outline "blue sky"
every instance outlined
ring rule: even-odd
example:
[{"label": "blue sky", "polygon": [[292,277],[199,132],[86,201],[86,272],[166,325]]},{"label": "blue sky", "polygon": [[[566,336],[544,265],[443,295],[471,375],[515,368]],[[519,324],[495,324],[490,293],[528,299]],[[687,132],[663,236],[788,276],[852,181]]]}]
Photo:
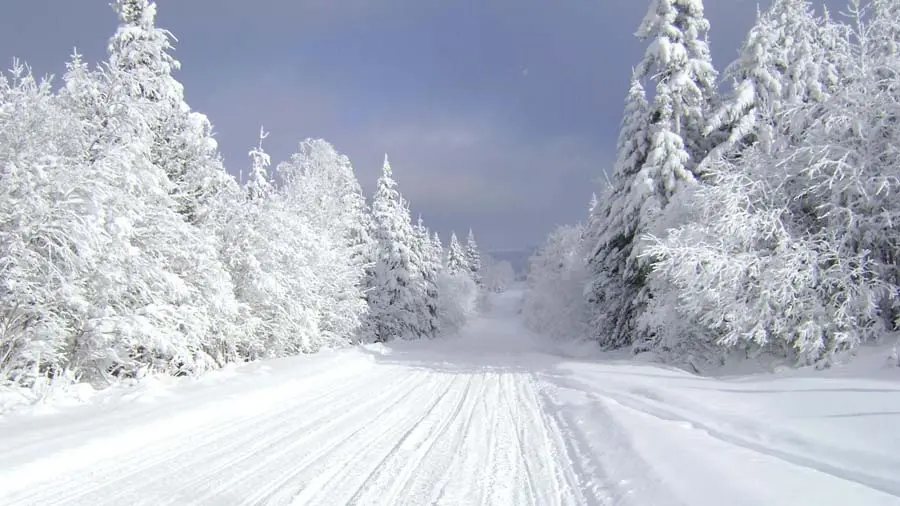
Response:
[{"label": "blue sky", "polygon": [[[229,170],[236,175],[249,164],[246,156],[262,124],[271,134],[264,144],[276,163],[287,158],[304,137],[324,137],[351,158],[364,187],[371,192],[387,151],[401,190],[429,225],[445,235],[473,227],[483,247],[506,249],[538,244],[555,225],[584,220],[590,195],[612,162],[628,77],[646,46],[632,36],[649,4],[648,0],[310,0],[254,0],[158,0],[158,25],[171,30],[178,39],[176,54],[183,67],[176,77],[184,83],[189,104],[212,119]],[[61,74],[74,46],[91,62],[103,58],[107,39],[115,30],[117,20],[107,0],[7,0],[0,5],[0,57],[21,57],[39,73]],[[732,60],[743,37],[755,18],[756,0],[706,0],[706,14],[711,23],[710,44],[719,71]],[[844,2],[828,1],[835,10]]]}]

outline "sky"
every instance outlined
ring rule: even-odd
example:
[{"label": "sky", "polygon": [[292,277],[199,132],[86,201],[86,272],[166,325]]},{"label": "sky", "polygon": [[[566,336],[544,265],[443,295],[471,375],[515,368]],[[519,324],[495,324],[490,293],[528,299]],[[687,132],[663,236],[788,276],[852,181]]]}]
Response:
[{"label": "sky", "polygon": [[[601,188],[612,163],[629,75],[647,45],[633,36],[651,1],[647,0],[401,0],[158,0],[158,25],[171,31],[177,40],[175,56],[183,66],[176,76],[184,85],[189,105],[211,119],[229,172],[237,176],[249,166],[248,150],[257,143],[260,126],[271,132],[264,145],[276,164],[290,156],[305,137],[324,138],[351,158],[364,189],[371,195],[386,152],[401,192],[430,227],[446,238],[453,229],[462,237],[472,227],[483,249],[515,249],[538,245],[555,226],[586,220],[591,193]],[[88,61],[100,61],[118,21],[107,0],[5,0],[0,5],[0,56],[9,64],[18,56],[40,74],[61,74],[75,47]],[[711,24],[709,38],[715,65],[721,71],[736,57],[739,44],[755,19],[757,4],[767,8],[770,0],[706,0],[705,13]],[[836,11],[844,0],[826,1]]]}]

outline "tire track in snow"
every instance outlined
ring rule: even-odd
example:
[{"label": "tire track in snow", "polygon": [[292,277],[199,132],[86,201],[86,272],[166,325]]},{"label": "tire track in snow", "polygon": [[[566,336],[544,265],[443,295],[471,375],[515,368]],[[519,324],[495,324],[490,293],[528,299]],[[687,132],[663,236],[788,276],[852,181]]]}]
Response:
[{"label": "tire track in snow", "polygon": [[554,486],[554,496],[541,498],[539,502],[558,504],[579,504],[595,506],[610,504],[610,498],[604,486],[589,488],[586,483],[606,482],[602,478],[594,475],[583,463],[584,456],[570,453],[568,439],[563,433],[555,418],[547,413],[547,406],[541,392],[542,386],[533,374],[529,374],[526,381],[520,383],[520,397],[528,399],[532,407],[525,415],[531,418],[530,425],[542,434],[540,439],[543,443],[536,454],[525,460],[530,463],[541,462],[552,462],[552,469],[540,468],[532,472],[539,475],[552,474]]},{"label": "tire track in snow", "polygon": [[[214,390],[215,384],[187,384],[183,385],[190,394],[174,396],[164,402],[127,402],[121,405],[113,404],[103,412],[102,423],[98,424],[96,416],[84,416],[86,411],[96,411],[97,405],[88,404],[67,409],[65,414],[58,414],[33,419],[38,430],[25,434],[20,434],[11,440],[2,437],[4,430],[17,416],[0,418],[0,442],[4,448],[4,460],[15,461],[25,456],[47,453],[48,441],[52,441],[56,448],[73,448],[83,445],[86,439],[108,437],[109,428],[129,427],[136,420],[159,419],[159,411],[163,409],[170,413],[169,418],[176,418],[195,411],[197,407],[197,396]],[[298,382],[282,371],[274,373],[271,377],[283,377],[284,383],[260,389],[255,383],[259,376],[248,375],[229,378],[229,384],[234,383],[234,389],[229,396],[203,407],[219,409],[223,405],[233,404],[239,397],[277,394],[293,382],[293,386],[301,391],[315,391],[319,387],[343,380],[348,374],[347,369],[339,356],[332,356],[319,361],[308,370],[304,370],[305,379]],[[121,399],[140,398],[145,388],[141,386],[121,395]],[[357,360],[354,365],[370,368],[374,365],[370,362]],[[61,416],[65,416],[65,424],[52,423]],[[167,386],[163,391],[167,396],[172,394]],[[268,366],[250,367],[267,371]],[[0,481],[0,491],[5,489],[4,483]],[[349,376],[350,380],[360,375],[356,374]],[[21,483],[20,479],[13,483]]]},{"label": "tire track in snow", "polygon": [[517,394],[517,386],[520,382],[522,374],[501,374],[498,379],[499,387],[496,391],[497,395],[495,399],[486,399],[493,408],[493,424],[499,434],[493,438],[494,446],[491,452],[492,457],[490,467],[487,474],[490,478],[489,494],[486,503],[494,504],[536,505],[534,479],[524,460],[525,453],[521,438],[522,430],[517,422],[518,418],[514,415],[513,406],[520,406],[520,400]]},{"label": "tire track in snow", "polygon": [[[397,506],[406,505],[435,504],[443,483],[447,481],[452,462],[457,458],[458,451],[471,423],[477,399],[482,395],[484,387],[484,376],[465,374],[466,388],[465,394],[461,399],[445,429],[432,443],[429,451],[419,464],[406,488],[406,495],[398,498]],[[360,504],[379,504],[377,490],[369,488],[361,497]]]},{"label": "tire track in snow", "polygon": [[[82,471],[69,475],[61,482],[35,488],[25,495],[10,497],[9,501],[25,501],[26,505],[61,497],[66,501],[84,501],[83,504],[102,504],[98,498],[85,497],[102,493],[103,501],[112,504],[159,504],[170,501],[176,504],[203,502],[204,498],[196,495],[204,489],[195,487],[223,481],[221,477],[242,462],[295,436],[297,432],[311,427],[320,430],[328,426],[321,423],[337,409],[345,417],[349,417],[380,401],[380,397],[360,406],[359,399],[348,396],[346,400],[339,399],[344,390],[360,387],[377,378],[369,377],[347,383],[342,388],[318,393],[308,398],[298,397],[275,411],[263,411],[248,417],[239,417],[217,425],[203,427],[199,431],[191,431],[163,445],[153,447],[150,457],[140,453],[104,465],[100,468]],[[321,416],[309,418],[294,431],[278,431],[284,425],[302,418],[303,411],[321,407]],[[393,384],[395,389],[414,387],[416,376],[406,374],[402,382],[388,382],[398,371],[387,370],[383,375],[387,384]],[[220,493],[232,484],[227,482],[206,491],[206,497]],[[164,482],[176,475],[182,484],[173,490]],[[148,501],[148,497],[166,497],[166,502],[159,499]],[[195,476],[184,481],[182,473]],[[188,462],[178,461],[185,456],[189,458]],[[240,449],[241,443],[245,443],[248,448]],[[209,465],[211,456],[215,465]],[[217,457],[224,461],[215,462]]]},{"label": "tire track in snow", "polygon": [[[423,496],[413,493],[411,484],[416,473],[424,469],[440,470],[440,466],[435,467],[431,462],[426,463],[426,459],[431,456],[436,445],[459,418],[472,389],[472,376],[456,376],[454,381],[461,384],[458,393],[452,402],[448,402],[444,409],[436,410],[430,414],[432,419],[430,424],[425,426],[421,424],[410,431],[395,451],[380,466],[381,474],[386,480],[372,482],[368,480],[364,486],[368,497],[382,497],[381,502],[389,504],[402,504],[412,501],[421,503]],[[401,465],[401,472],[390,482],[390,475],[383,472],[392,469],[397,465]],[[357,497],[356,504],[366,504],[367,501]]]},{"label": "tire track in snow", "polygon": [[442,484],[442,494],[435,504],[484,504],[483,497],[487,479],[485,466],[490,462],[486,454],[491,436],[489,433],[495,428],[486,424],[487,414],[485,399],[497,385],[494,377],[487,374],[480,375],[482,388],[478,396],[472,400],[471,416],[467,422],[463,439],[455,451],[455,457],[448,469],[448,483]]},{"label": "tire track in snow", "polygon": [[[370,410],[374,410],[376,418],[399,407],[411,392],[418,392],[422,379],[428,377],[427,373],[416,372],[400,382],[396,388],[388,389],[387,393],[377,396],[367,396],[365,392],[358,394],[363,399],[357,398],[357,406],[351,410],[341,413],[329,412],[332,417],[325,424],[317,426],[310,432],[300,437],[285,448],[269,453],[257,453],[266,460],[266,470],[270,472],[270,478],[264,483],[254,482],[260,466],[256,469],[245,471],[238,483],[242,485],[239,504],[288,504],[292,496],[296,494],[298,488],[285,489],[293,478],[346,443],[354,437],[369,429],[367,423]],[[327,433],[324,441],[316,437]]]},{"label": "tire track in snow", "polygon": [[[578,488],[591,504],[604,504],[609,502],[639,506],[646,504],[682,506],[661,483],[654,470],[634,448],[628,436],[629,432],[602,404],[594,403],[566,407],[559,401],[560,387],[547,381],[540,381],[539,395],[545,411],[552,418],[577,478]],[[591,438],[585,431],[585,426],[595,428],[599,434]],[[590,394],[578,390],[568,391],[585,399],[590,398]]]},{"label": "tire track in snow", "polygon": [[[253,412],[220,411],[230,416],[195,423],[182,433],[133,454],[126,454],[65,475],[49,476],[46,483],[18,495],[0,496],[3,504],[82,504],[96,506],[116,504],[219,504],[376,505],[465,504],[545,506],[594,506],[608,503],[589,489],[580,490],[593,479],[577,459],[572,459],[559,422],[547,414],[536,376],[527,372],[467,370],[449,372],[392,364],[381,365],[330,389],[310,391],[292,398],[274,398]],[[88,441],[75,451],[87,451],[93,441]],[[203,404],[195,407],[199,415],[207,411]]]},{"label": "tire track in snow", "polygon": [[[528,492],[528,504],[535,506],[539,506],[535,475],[527,458],[526,457],[520,467],[525,474]],[[507,397],[505,401],[507,410],[512,420],[521,420],[523,417],[520,400],[521,394],[521,384],[515,381],[513,388],[515,395]],[[515,429],[516,443],[516,450],[519,455],[527,456],[527,452],[530,447],[527,437],[527,432],[522,424],[517,424]]]},{"label": "tire track in snow", "polygon": [[[450,378],[434,373],[429,373],[425,380],[419,383],[412,395],[400,396],[394,409],[386,410],[367,420],[357,433],[337,450],[320,459],[315,466],[307,469],[303,476],[297,476],[298,485],[292,494],[283,496],[291,504],[322,504],[327,501],[337,504],[346,504],[355,489],[348,483],[351,473],[371,462],[381,462],[410,428],[416,426],[432,412],[455,387]],[[353,481],[358,481],[358,476]]]}]

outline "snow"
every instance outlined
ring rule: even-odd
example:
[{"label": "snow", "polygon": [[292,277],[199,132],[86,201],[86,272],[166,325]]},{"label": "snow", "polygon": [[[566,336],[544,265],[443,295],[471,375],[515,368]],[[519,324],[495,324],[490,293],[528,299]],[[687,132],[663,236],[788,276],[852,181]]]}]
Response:
[{"label": "snow", "polygon": [[19,410],[0,417],[0,503],[7,505],[46,504],[329,504],[664,505],[900,505],[900,430],[900,369],[884,369],[873,358],[885,353],[863,350],[859,366],[713,378],[695,376],[676,369],[604,356],[579,345],[560,345],[526,330],[520,319],[521,290],[490,295],[489,311],[452,338],[381,344],[233,367],[197,379],[151,378],[133,387],[94,392],[79,402],[56,403],[53,409]]}]

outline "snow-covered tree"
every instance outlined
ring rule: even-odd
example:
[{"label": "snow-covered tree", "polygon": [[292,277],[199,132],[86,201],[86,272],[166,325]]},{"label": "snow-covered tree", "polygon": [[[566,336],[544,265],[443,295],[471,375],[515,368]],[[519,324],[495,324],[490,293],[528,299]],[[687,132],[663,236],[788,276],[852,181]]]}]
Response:
[{"label": "snow-covered tree", "polygon": [[419,319],[425,331],[425,336],[436,337],[440,330],[439,318],[438,313],[440,305],[439,299],[440,295],[437,283],[437,277],[442,269],[440,252],[435,251],[428,228],[424,224],[423,220],[420,215],[414,228],[413,258],[417,274],[416,281],[420,284],[423,298],[418,308],[420,312]]},{"label": "snow-covered tree", "polygon": [[432,238],[432,250],[433,254],[438,260],[438,266],[440,272],[446,269],[445,256],[442,241],[438,232],[434,231]]},{"label": "snow-covered tree", "polygon": [[481,266],[481,254],[472,229],[469,229],[465,251],[465,259],[469,274],[476,283],[476,285],[481,286],[482,282],[480,274]]},{"label": "snow-covered tree", "polygon": [[172,185],[160,167],[152,162],[153,134],[147,120],[154,107],[146,98],[128,93],[137,86],[139,75],[110,65],[101,72],[91,72],[77,59],[71,64],[59,99],[60,107],[79,124],[67,136],[80,145],[70,167],[84,179],[116,189],[96,190],[94,199],[109,243],[105,246],[109,252],[91,279],[98,313],[79,339],[78,351],[71,354],[90,359],[81,365],[83,373],[96,377],[111,373],[132,375],[149,369],[170,372],[194,372],[235,358],[237,306],[228,274],[220,260],[213,237],[186,223],[177,213],[170,191]]},{"label": "snow-covered tree", "polygon": [[516,280],[516,274],[514,269],[510,262],[505,260],[499,261],[487,253],[482,258],[482,267],[480,272],[484,288],[490,291],[498,293],[504,292],[512,286]]},{"label": "snow-covered tree", "polygon": [[99,308],[89,285],[91,277],[104,262],[104,250],[108,242],[99,203],[103,201],[103,193],[117,190],[77,170],[80,135],[78,121],[56,105],[49,83],[36,80],[24,66],[16,62],[9,77],[0,78],[0,231],[0,356],[0,379],[31,386],[44,377],[61,375],[68,370],[77,370],[82,363],[72,364],[72,357],[80,362],[90,360],[78,338],[87,330],[89,340],[92,316]]},{"label": "snow-covered tree", "polygon": [[369,307],[374,321],[374,333],[376,340],[384,342],[397,338],[412,339],[433,335],[430,323],[421,319],[427,311],[422,308],[427,302],[424,285],[421,281],[421,274],[418,270],[421,261],[417,256],[415,249],[416,236],[411,223],[410,212],[396,187],[391,166],[386,156],[373,201],[374,237],[378,244],[374,286],[368,294]]},{"label": "snow-covered tree", "polygon": [[297,216],[302,218],[318,242],[311,267],[318,276],[314,285],[308,287],[315,295],[315,305],[319,320],[317,324],[322,341],[328,345],[340,344],[356,333],[367,310],[367,305],[363,292],[369,260],[368,215],[364,198],[349,159],[336,151],[332,145],[323,140],[308,139],[300,143],[299,151],[289,161],[279,165],[278,172],[283,184],[283,192]]},{"label": "snow-covered tree", "polygon": [[440,329],[443,335],[450,334],[457,332],[478,312],[479,289],[469,275],[463,272],[452,274],[446,270],[437,276],[437,287],[440,295],[439,300],[438,316]]},{"label": "snow-covered tree", "polygon": [[[196,116],[173,116],[172,111],[184,112],[183,91],[181,85],[170,75],[179,65],[168,55],[170,34],[154,26],[155,5],[145,0],[120,0],[115,3],[121,24],[109,44],[109,61],[104,73],[104,99],[125,111],[110,114],[128,114],[129,117],[110,118],[103,112],[89,120],[101,125],[111,141],[128,134],[120,143],[129,145],[137,159],[132,165],[157,178],[160,173],[169,181],[154,180],[146,195],[136,196],[149,200],[154,209],[135,220],[153,232],[137,234],[142,239],[155,238],[142,252],[180,279],[185,285],[174,306],[171,325],[178,329],[190,328],[179,333],[203,342],[210,334],[224,337],[232,332],[236,309],[229,276],[218,255],[218,233],[221,221],[211,217],[228,209],[223,200],[201,199],[192,186],[192,222],[182,225],[169,222],[180,216],[183,222],[185,215],[184,185],[173,174],[173,164],[184,162],[193,170],[204,172],[192,181],[213,184],[217,192],[229,192],[237,196],[236,182],[216,163],[218,155],[203,118]],[[213,356],[234,353],[232,344],[216,344]],[[167,130],[181,120],[184,128],[177,132]],[[157,194],[158,189],[167,192],[168,198]],[[128,177],[135,177],[137,168]]]},{"label": "snow-covered tree", "polygon": [[468,273],[468,266],[465,251],[461,245],[454,231],[452,232],[450,242],[447,251],[447,257],[446,264],[449,274]]},{"label": "snow-covered tree", "polygon": [[650,151],[650,123],[649,108],[643,87],[637,79],[632,79],[626,103],[617,149],[617,157],[610,183],[599,202],[594,207],[585,233],[584,245],[591,277],[585,291],[592,310],[592,326],[598,342],[608,347],[620,347],[630,342],[633,326],[633,304],[636,299],[644,274],[637,266],[633,253],[635,243],[641,231],[646,229],[650,215],[643,212],[644,201],[650,193],[645,180],[638,177]]},{"label": "snow-covered tree", "polygon": [[[757,143],[744,150],[739,158],[718,160],[711,166],[714,185],[700,188],[679,206],[689,218],[655,230],[656,243],[645,252],[654,258],[658,282],[669,285],[665,300],[657,296],[642,323],[654,328],[657,347],[690,353],[738,349],[773,352],[805,363],[829,360],[837,353],[873,339],[895,324],[898,312],[896,295],[900,286],[895,252],[900,243],[892,225],[900,216],[894,195],[898,191],[896,169],[900,164],[896,124],[897,94],[881,80],[884,71],[897,76],[900,64],[877,65],[890,52],[874,37],[877,15],[867,16],[856,3],[850,6],[856,25],[830,28],[835,39],[823,42],[831,54],[823,61],[821,48],[804,43],[791,50],[810,52],[810,65],[799,65],[792,75],[807,77],[790,81],[794,91],[783,119],[791,127],[774,132],[785,148],[772,153]],[[829,88],[820,62],[838,62],[841,87]],[[840,41],[839,35],[852,29],[852,36]]]},{"label": "snow-covered tree", "polygon": [[248,152],[251,159],[251,167],[245,187],[245,192],[248,199],[253,200],[264,199],[272,195],[274,189],[269,171],[271,164],[271,158],[263,149],[263,142],[269,134],[261,127],[258,146]]},{"label": "snow-covered tree", "polygon": [[[713,66],[705,36],[709,26],[700,0],[653,0],[636,34],[637,38],[650,42],[643,58],[633,73],[617,148],[617,158],[610,184],[600,204],[594,206],[583,239],[591,276],[585,294],[592,307],[592,318],[595,336],[606,347],[620,347],[630,344],[635,338],[635,322],[651,296],[646,281],[649,270],[648,262],[641,254],[639,239],[660,218],[669,202],[678,191],[696,185],[702,176],[700,163],[714,144],[706,134],[706,118],[716,101],[716,72]],[[656,83],[652,103],[648,103],[643,85],[645,81]]]},{"label": "snow-covered tree", "polygon": [[167,31],[155,26],[156,4],[147,0],[117,0],[113,5],[118,13],[121,25],[108,44],[109,67],[119,74],[129,76],[120,90],[135,99],[142,99],[148,103],[144,116],[152,137],[150,161],[163,169],[173,183],[171,190],[178,210],[191,224],[203,224],[212,219],[211,227],[216,227],[217,216],[225,212],[218,194],[236,191],[236,182],[223,168],[217,144],[212,135],[212,127],[205,115],[191,111],[184,99],[183,87],[172,74],[180,68],[180,63],[171,56],[173,36]]},{"label": "snow-covered tree", "polygon": [[[655,98],[651,110],[652,123],[659,126],[651,135],[653,146],[664,146],[673,143],[667,138],[673,135],[680,137],[687,159],[677,163],[692,172],[709,150],[710,146],[705,134],[706,115],[716,99],[716,86],[717,74],[713,66],[706,38],[710,23],[705,18],[702,0],[651,0],[651,4],[635,35],[641,40],[649,41],[648,47],[635,72],[637,80],[652,79],[656,84]],[[666,171],[676,178],[678,169],[674,167]]]},{"label": "snow-covered tree", "polygon": [[757,142],[761,143],[761,149],[771,153],[776,136],[774,122],[782,107],[784,72],[786,68],[777,45],[777,27],[773,19],[773,10],[763,13],[758,11],[756,24],[752,27],[740,50],[740,57],[726,69],[726,74],[734,80],[734,91],[719,107],[711,117],[706,128],[707,135],[718,130],[727,133],[727,138],[715,148],[715,156],[725,155]]},{"label": "snow-covered tree", "polygon": [[817,19],[809,0],[776,0],[767,11],[758,13],[756,24],[750,31],[741,49],[739,58],[725,71],[736,82],[731,96],[719,107],[707,126],[707,134],[719,130],[729,135],[717,148],[717,155],[725,155],[757,142],[762,144],[760,148],[769,151],[786,148],[798,140],[808,122],[805,118],[807,114],[815,114],[815,109],[805,108],[805,115],[795,114],[800,106],[824,101],[828,95],[838,88],[841,74],[838,65],[841,42],[845,37],[838,25],[826,19]]},{"label": "snow-covered tree", "polygon": [[587,280],[587,274],[581,243],[582,231],[580,226],[561,226],[552,232],[544,244],[529,260],[529,273],[527,279],[529,289],[523,301],[522,313],[528,326],[536,331],[557,339],[579,339],[589,337],[589,315],[587,302],[583,296],[583,288]]},{"label": "snow-covered tree", "polygon": [[[312,338],[318,330],[312,328],[314,309],[297,289],[300,283],[310,283],[314,272],[304,263],[293,263],[305,257],[290,252],[298,236],[286,236],[282,227],[293,219],[282,196],[273,185],[269,174],[270,158],[263,148],[262,142],[267,135],[261,129],[259,144],[250,151],[251,165],[250,177],[244,189],[246,198],[238,204],[224,230],[222,254],[234,282],[236,298],[245,306],[241,331],[247,336],[241,350],[242,356],[251,359],[282,356],[286,354],[313,350]],[[302,227],[303,237],[308,237],[308,230]]]}]

